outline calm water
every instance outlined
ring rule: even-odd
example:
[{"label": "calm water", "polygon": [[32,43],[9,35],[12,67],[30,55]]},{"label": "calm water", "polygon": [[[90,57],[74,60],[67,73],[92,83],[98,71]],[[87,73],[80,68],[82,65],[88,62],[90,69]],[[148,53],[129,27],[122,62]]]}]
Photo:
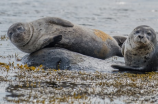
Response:
[{"label": "calm water", "polygon": [[[76,24],[78,24],[91,28],[99,29],[109,34],[116,35],[126,35],[130,33],[136,26],[141,25],[148,25],[152,27],[157,31],[158,31],[158,1],[156,0],[101,0],[83,0],[85,1],[77,0],[2,0],[0,3],[0,36],[2,37],[6,35],[7,30],[9,26],[16,22],[27,22],[35,20],[44,17],[48,16],[59,17],[70,21]],[[18,63],[14,57],[9,59],[8,55],[13,55],[18,54],[18,57],[22,57],[26,54],[20,51],[17,48],[11,44],[9,40],[1,40],[0,43],[0,62],[9,63],[9,62],[13,62]],[[0,93],[1,101],[6,94],[7,94],[4,89],[7,87],[2,82],[1,85]],[[6,73],[3,73],[1,76],[5,76]],[[14,73],[10,73],[13,74],[14,76]],[[8,58],[3,58],[6,57]]]}]

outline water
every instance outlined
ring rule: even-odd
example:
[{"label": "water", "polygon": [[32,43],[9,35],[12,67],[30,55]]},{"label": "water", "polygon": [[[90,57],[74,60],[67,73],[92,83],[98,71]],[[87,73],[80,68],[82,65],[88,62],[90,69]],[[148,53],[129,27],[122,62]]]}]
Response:
[{"label": "water", "polygon": [[[40,18],[49,16],[58,17],[71,21],[73,23],[82,25],[86,27],[97,29],[101,30],[111,35],[120,35],[127,36],[136,26],[141,25],[148,25],[155,29],[157,32],[158,26],[158,1],[156,0],[109,0],[85,0],[83,1],[77,0],[26,0],[2,0],[0,3],[0,37],[5,36],[10,25],[17,22],[27,22],[35,20]],[[9,40],[4,39],[0,41],[0,62],[7,63],[12,62],[19,63],[21,62],[17,61],[16,57],[10,58],[11,55],[15,56],[15,53],[19,58],[25,55],[26,54],[20,51],[17,48],[11,44]],[[1,100],[2,102],[3,97],[9,93],[5,93],[4,89],[7,85],[6,83],[6,86],[1,88],[0,94]],[[8,75],[12,76],[16,75],[15,73],[11,73]],[[0,74],[2,76],[6,76],[6,74]],[[120,57],[118,60],[122,60]],[[0,84],[1,85],[3,85],[3,83]]]}]

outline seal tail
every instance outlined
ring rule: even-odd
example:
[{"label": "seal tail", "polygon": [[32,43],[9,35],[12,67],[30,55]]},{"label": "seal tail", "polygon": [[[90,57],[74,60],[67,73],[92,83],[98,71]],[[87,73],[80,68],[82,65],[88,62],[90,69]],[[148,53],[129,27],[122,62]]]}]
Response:
[{"label": "seal tail", "polygon": [[144,72],[144,67],[133,67],[127,66],[115,65],[111,65],[111,67],[115,69],[119,69],[119,71],[135,71]]},{"label": "seal tail", "polygon": [[113,37],[117,42],[120,47],[122,47],[123,44],[127,38],[123,36],[113,36]]}]

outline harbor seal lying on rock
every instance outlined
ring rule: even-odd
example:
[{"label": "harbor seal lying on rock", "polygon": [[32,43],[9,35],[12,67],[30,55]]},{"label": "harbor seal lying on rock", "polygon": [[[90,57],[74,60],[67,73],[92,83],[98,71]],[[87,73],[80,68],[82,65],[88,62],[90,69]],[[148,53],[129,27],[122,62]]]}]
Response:
[{"label": "harbor seal lying on rock", "polygon": [[66,20],[60,19],[61,18],[49,17],[45,17],[47,18],[42,18],[31,22],[25,23],[16,23],[10,26],[8,30],[7,34],[10,40],[16,47],[22,51],[27,53],[31,53],[43,48],[50,47],[60,47],[65,48],[72,51],[97,58],[104,59],[113,56],[122,56],[120,47],[115,39],[109,35],[99,30],[94,29],[90,29],[82,26],[76,25]]},{"label": "harbor seal lying on rock", "polygon": [[158,50],[157,39],[157,35],[154,30],[150,27],[145,25],[143,25],[135,28],[124,43],[122,47],[122,53],[124,57],[126,66],[114,65],[112,65],[112,67],[120,70],[131,71],[144,71],[142,72],[156,71],[158,68]]}]

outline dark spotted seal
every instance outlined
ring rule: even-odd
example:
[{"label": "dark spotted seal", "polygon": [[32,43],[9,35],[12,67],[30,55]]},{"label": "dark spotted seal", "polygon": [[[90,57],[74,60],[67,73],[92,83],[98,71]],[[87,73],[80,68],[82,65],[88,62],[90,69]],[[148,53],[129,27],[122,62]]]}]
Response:
[{"label": "dark spotted seal", "polygon": [[62,48],[54,47],[50,47],[48,48],[44,48],[35,52],[28,54],[21,59],[23,60],[21,60],[23,64],[27,64],[29,66],[34,66],[34,67],[42,65],[44,69],[57,69],[66,70],[64,69],[71,70],[78,70],[94,72],[98,71],[101,72],[111,72],[112,68],[110,66],[112,61],[111,59],[107,60],[98,59],[98,58],[91,57],[75,52]]},{"label": "dark spotted seal", "polygon": [[12,43],[19,49],[24,52],[29,53],[31,53],[43,48],[50,47],[59,47],[66,48],[66,49],[86,55],[102,59],[117,55],[118,56],[122,56],[120,47],[119,46],[117,42],[114,38],[99,30],[94,29],[90,29],[82,26],[76,25],[68,21],[59,18],[51,17],[48,17],[40,19],[27,23],[16,23],[11,26],[8,30],[7,34]]},{"label": "dark spotted seal", "polygon": [[157,39],[157,35],[154,30],[150,27],[145,25],[143,25],[135,28],[124,43],[122,47],[122,53],[124,57],[126,66],[114,65],[112,65],[112,67],[120,70],[135,71],[142,71],[146,72],[151,71],[156,71],[158,68],[158,50]]}]

